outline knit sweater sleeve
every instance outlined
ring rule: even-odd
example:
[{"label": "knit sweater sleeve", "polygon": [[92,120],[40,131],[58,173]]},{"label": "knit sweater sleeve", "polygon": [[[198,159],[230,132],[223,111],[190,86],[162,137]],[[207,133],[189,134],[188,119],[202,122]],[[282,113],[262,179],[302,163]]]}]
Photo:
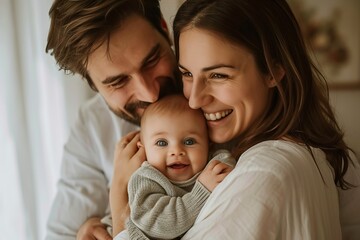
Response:
[{"label": "knit sweater sleeve", "polygon": [[[200,182],[196,182],[191,192],[186,192],[182,189],[171,184],[169,180],[157,170],[149,165],[138,170],[130,179],[128,188],[129,194],[129,200],[131,212],[130,219],[134,224],[139,229],[150,238],[163,239],[173,239],[185,233],[193,224],[210,193]],[[130,239],[132,239],[132,230],[128,228]]]}]

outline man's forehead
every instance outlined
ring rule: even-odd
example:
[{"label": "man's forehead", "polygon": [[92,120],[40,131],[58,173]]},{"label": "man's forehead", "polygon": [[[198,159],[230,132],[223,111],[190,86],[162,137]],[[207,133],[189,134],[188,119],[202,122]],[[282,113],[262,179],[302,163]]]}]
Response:
[{"label": "man's forehead", "polygon": [[136,15],[132,15],[122,22],[121,26],[119,27],[111,33],[108,45],[109,49],[113,48],[122,50],[127,49],[133,50],[138,49],[150,48],[156,43],[161,41],[163,37],[149,22],[142,17]]},{"label": "man's forehead", "polygon": [[[123,27],[119,28],[112,33],[108,42],[105,42],[100,46],[89,56],[88,69],[90,76],[100,78],[102,82],[105,78],[119,74],[128,74],[133,71],[138,69],[146,60],[158,51],[165,42],[161,34],[146,21],[139,16],[132,21],[125,21]],[[98,73],[103,72],[103,75]]]}]

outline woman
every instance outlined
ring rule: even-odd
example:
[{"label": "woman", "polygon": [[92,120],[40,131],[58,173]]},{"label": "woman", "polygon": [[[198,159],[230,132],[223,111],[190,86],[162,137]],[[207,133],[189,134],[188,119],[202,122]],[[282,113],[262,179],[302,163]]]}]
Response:
[{"label": "woman", "polygon": [[[345,240],[360,234],[359,226],[359,163],[351,160],[351,151],[344,141],[342,132],[337,123],[329,102],[326,82],[312,62],[307,51],[298,25],[288,5],[285,0],[188,0],[180,8],[174,20],[174,38],[176,53],[182,75],[185,95],[189,100],[189,105],[195,109],[201,108],[207,120],[210,140],[221,145],[230,146],[233,153],[238,159],[237,166],[213,192],[192,229],[182,239],[307,239],[341,239],[342,233]],[[340,219],[343,229],[341,234]],[[340,192],[340,203],[337,197]]]}]

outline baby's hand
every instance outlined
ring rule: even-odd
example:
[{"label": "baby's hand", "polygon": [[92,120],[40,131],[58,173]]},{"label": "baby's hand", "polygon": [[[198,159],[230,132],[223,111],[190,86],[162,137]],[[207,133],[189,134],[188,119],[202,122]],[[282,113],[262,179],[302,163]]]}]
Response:
[{"label": "baby's hand", "polygon": [[198,181],[204,185],[208,190],[212,192],[219,183],[223,181],[223,180],[233,169],[233,167],[229,166],[230,165],[224,163],[217,160],[213,160],[209,162],[209,163],[199,176]]}]

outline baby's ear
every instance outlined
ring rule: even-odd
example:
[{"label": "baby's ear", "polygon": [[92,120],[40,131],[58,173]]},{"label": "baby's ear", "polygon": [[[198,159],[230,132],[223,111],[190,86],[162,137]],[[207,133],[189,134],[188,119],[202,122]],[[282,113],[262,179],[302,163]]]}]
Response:
[{"label": "baby's ear", "polygon": [[137,145],[138,149],[139,148],[143,147],[143,145],[140,140],[139,142],[138,140]]}]

